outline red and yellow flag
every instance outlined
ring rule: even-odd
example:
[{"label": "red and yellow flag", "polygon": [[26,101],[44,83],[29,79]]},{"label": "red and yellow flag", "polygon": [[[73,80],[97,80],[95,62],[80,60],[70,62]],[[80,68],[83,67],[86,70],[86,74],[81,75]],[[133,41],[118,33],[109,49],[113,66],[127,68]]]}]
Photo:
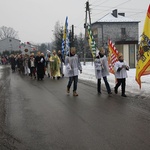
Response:
[{"label": "red and yellow flag", "polygon": [[109,53],[108,58],[109,72],[113,74],[114,74],[114,65],[117,60],[118,62],[118,56],[119,52],[118,51],[110,39],[108,42]]},{"label": "red and yellow flag", "polygon": [[149,5],[147,13],[145,20],[145,22],[143,32],[141,36],[140,45],[139,44],[138,60],[136,68],[136,74],[135,79],[139,85],[140,89],[141,87],[141,76],[150,74],[150,5]]}]

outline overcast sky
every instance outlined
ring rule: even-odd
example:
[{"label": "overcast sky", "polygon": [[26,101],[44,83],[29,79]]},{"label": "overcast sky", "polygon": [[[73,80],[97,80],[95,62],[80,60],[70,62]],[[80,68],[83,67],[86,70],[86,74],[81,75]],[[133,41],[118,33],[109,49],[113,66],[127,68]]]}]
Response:
[{"label": "overcast sky", "polygon": [[[59,21],[62,26],[64,26],[66,16],[68,16],[69,27],[74,24],[75,28],[75,34],[79,35],[80,31],[84,33],[83,25],[85,21],[85,6],[86,0],[0,0],[0,26],[12,27],[16,31],[18,32],[19,38],[21,42],[25,42],[29,41],[35,43],[51,42],[53,38],[53,32],[55,24]],[[148,7],[150,3],[150,0],[89,0],[91,11],[91,19],[93,23],[114,9],[118,9],[118,12],[125,12],[127,17],[142,22],[139,23],[140,33],[143,29],[143,25]]]}]

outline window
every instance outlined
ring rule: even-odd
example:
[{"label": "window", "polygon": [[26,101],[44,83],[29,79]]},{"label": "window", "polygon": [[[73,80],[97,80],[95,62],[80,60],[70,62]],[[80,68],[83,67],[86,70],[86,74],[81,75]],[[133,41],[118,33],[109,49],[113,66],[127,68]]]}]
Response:
[{"label": "window", "polygon": [[116,49],[117,47],[118,52],[123,54],[123,45],[122,44],[120,45],[115,45]]},{"label": "window", "polygon": [[126,29],[125,28],[121,28],[121,33],[122,37],[124,35],[126,35]]},{"label": "window", "polygon": [[130,44],[129,47],[129,64],[130,68],[135,68],[135,45],[134,44]]}]

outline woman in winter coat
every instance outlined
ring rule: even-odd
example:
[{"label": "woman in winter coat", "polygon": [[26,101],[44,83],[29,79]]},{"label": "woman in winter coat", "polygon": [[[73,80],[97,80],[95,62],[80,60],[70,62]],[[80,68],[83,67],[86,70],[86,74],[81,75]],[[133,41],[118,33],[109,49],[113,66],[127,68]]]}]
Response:
[{"label": "woman in winter coat", "polygon": [[97,90],[98,94],[101,94],[101,79],[102,77],[105,84],[105,88],[106,86],[107,92],[108,94],[112,94],[110,86],[108,82],[107,77],[109,75],[109,71],[108,62],[107,58],[105,54],[105,51],[102,47],[99,51],[98,55],[95,60],[94,65],[95,63],[95,74],[97,81]]}]

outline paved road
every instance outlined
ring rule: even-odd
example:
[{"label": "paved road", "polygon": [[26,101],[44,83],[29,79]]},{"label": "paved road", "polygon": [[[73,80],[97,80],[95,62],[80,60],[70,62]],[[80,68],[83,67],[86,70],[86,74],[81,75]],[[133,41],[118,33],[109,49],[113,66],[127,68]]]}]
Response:
[{"label": "paved road", "polygon": [[79,81],[78,86],[78,97],[73,97],[71,91],[70,95],[66,94],[66,89],[67,79],[54,80],[47,78],[42,81],[31,80],[29,77],[15,73],[11,73],[7,78],[8,92],[6,101],[7,111],[6,119],[7,133],[7,142],[4,142],[8,149],[27,150],[150,150],[150,104],[148,99],[143,98],[143,100],[129,96],[127,99],[114,94],[110,98],[104,90],[101,95],[97,95],[96,90],[96,85],[86,81]]}]

